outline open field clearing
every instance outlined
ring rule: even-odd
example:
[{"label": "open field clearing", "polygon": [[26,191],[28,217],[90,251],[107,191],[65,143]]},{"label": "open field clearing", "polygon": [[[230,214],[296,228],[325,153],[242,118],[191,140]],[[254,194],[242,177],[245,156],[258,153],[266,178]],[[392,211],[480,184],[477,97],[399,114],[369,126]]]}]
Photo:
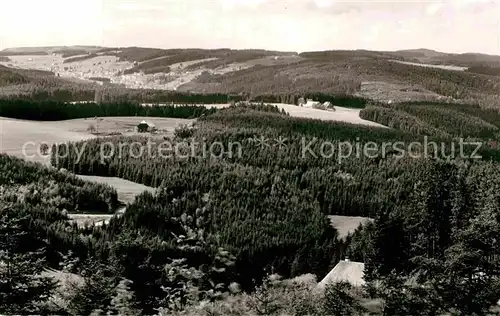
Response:
[{"label": "open field clearing", "polygon": [[[80,227],[101,226],[101,225],[109,223],[110,219],[116,216],[120,216],[124,214],[126,210],[126,206],[121,206],[123,207],[118,208],[115,214],[68,214],[70,221],[74,222]],[[120,180],[125,181],[127,180],[116,178],[110,179],[108,182],[104,179],[100,180],[100,183],[113,183],[120,182]],[[94,181],[91,177],[86,181]],[[136,183],[131,183],[133,184],[128,186],[132,186]],[[94,182],[99,182],[98,180]]]},{"label": "open field clearing", "polygon": [[158,130],[160,135],[172,135],[176,127],[180,124],[191,124],[193,120],[165,118],[135,117],[108,117],[97,120],[93,119],[80,119],[61,121],[55,121],[45,122],[20,120],[5,118],[0,118],[0,151],[12,155],[25,159],[45,164],[49,164],[49,156],[44,156],[38,153],[39,146],[44,143],[50,144],[59,143],[64,143],[70,141],[78,141],[97,137],[89,132],[89,127],[94,126],[98,134],[105,136],[111,133],[120,133],[127,136],[136,135],[135,126],[143,120],[154,123]]},{"label": "open field clearing", "polygon": [[[387,128],[386,126],[360,118],[359,114],[362,109],[354,109],[336,106],[335,107],[335,111],[328,111],[306,107],[302,107],[294,105],[281,103],[270,103],[288,112],[293,117],[298,117],[323,120],[328,121],[339,121],[354,124]],[[228,104],[208,104],[207,107],[225,108],[231,106]]]},{"label": "open field clearing", "polygon": [[335,106],[335,111],[328,111],[317,109],[297,106],[293,105],[285,104],[273,104],[289,113],[292,115],[290,116],[332,121],[340,121],[348,123],[364,125],[371,126],[382,127],[386,128],[386,126],[366,120],[360,118],[359,114],[361,110]]},{"label": "open field clearing", "polygon": [[381,81],[364,81],[361,85],[361,90],[354,95],[382,102],[397,102],[420,101],[449,100],[449,98],[423,88],[413,85],[392,83]]},{"label": "open field clearing", "polygon": [[[112,186],[118,192],[118,200],[124,203],[129,204],[134,202],[136,196],[139,195],[145,191],[155,192],[154,188],[120,178],[114,177],[88,176],[89,175],[75,175],[79,178],[85,181],[95,182]],[[126,205],[117,209],[116,213],[111,215],[105,214],[68,214],[72,221],[76,222],[78,226],[82,227],[94,225],[99,226],[104,223],[108,223],[113,216],[121,216],[126,210]]]},{"label": "open field clearing", "polygon": [[133,203],[135,197],[145,191],[154,192],[155,190],[154,188],[133,182],[119,178],[113,177],[87,176],[88,175],[75,175],[79,178],[86,181],[90,181],[100,183],[107,184],[111,186],[117,190],[119,200],[124,203]]},{"label": "open field clearing", "polygon": [[337,229],[340,239],[346,238],[349,233],[353,233],[361,224],[365,224],[373,220],[369,218],[365,217],[340,216],[337,215],[329,215],[328,217],[332,226]]},{"label": "open field clearing", "polygon": [[109,221],[114,215],[88,214],[68,214],[68,218],[69,217],[71,222],[75,222],[78,226],[79,227],[84,227],[88,226],[89,227],[93,225],[98,226],[102,225],[103,222],[109,222]]},{"label": "open field clearing", "polygon": [[126,136],[136,135],[135,127],[139,123],[144,120],[154,124],[160,133],[163,134],[172,135],[177,126],[183,124],[190,124],[195,121],[191,119],[163,118],[149,117],[135,116],[137,117],[103,117],[95,119],[93,118],[79,119],[69,120],[50,122],[51,125],[69,131],[83,133],[87,133],[90,126],[96,127],[98,135],[103,135],[115,133],[120,133]]},{"label": "open field clearing", "polygon": [[431,64],[419,63],[400,61],[396,60],[392,60],[393,62],[397,62],[403,64],[416,66],[425,67],[442,69],[446,70],[463,71],[467,70],[469,68],[467,67],[458,66],[450,65],[439,65]]},{"label": "open field clearing", "polygon": [[2,152],[31,161],[39,162],[45,164],[49,164],[49,156],[43,156],[38,151],[40,145],[44,143],[49,144],[83,140],[93,137],[91,134],[85,133],[75,132],[53,125],[49,122],[28,121],[4,118],[0,118],[0,152]]}]

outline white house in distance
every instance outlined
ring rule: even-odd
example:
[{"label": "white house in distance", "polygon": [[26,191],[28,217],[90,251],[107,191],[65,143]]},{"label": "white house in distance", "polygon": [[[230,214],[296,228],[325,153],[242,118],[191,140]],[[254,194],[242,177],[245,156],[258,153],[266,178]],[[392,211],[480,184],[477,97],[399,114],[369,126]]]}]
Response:
[{"label": "white house in distance", "polygon": [[154,132],[156,131],[156,127],[154,123],[150,122],[147,122],[143,120],[143,121],[138,124],[136,128],[139,133],[148,132]]},{"label": "white house in distance", "polygon": [[299,104],[300,105],[304,107],[306,107],[313,108],[311,107],[319,105],[322,103],[312,100],[313,99],[308,99],[305,102],[305,103],[300,104],[300,101]]}]

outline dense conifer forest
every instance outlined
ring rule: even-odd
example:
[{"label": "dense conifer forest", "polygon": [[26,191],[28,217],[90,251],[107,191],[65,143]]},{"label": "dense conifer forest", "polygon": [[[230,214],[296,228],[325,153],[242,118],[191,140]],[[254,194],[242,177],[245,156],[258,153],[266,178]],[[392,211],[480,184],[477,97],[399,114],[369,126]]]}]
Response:
[{"label": "dense conifer forest", "polygon": [[192,105],[184,106],[164,105],[142,106],[138,104],[130,103],[71,103],[52,101],[5,100],[0,100],[0,116],[21,119],[45,121],[66,120],[71,119],[95,117],[118,116],[145,116],[160,117],[183,118],[194,118],[215,112],[216,108],[208,109],[205,107]]},{"label": "dense conifer forest", "polygon": [[494,109],[485,109],[475,105],[442,103],[442,104],[419,102],[401,104],[393,106],[385,106],[379,105],[371,106],[362,110],[360,114],[361,117],[388,126],[418,134],[426,135],[458,137],[470,137],[470,138],[498,140],[500,136],[499,132],[500,124],[500,114],[498,110]]},{"label": "dense conifer forest", "polygon": [[37,164],[25,162],[22,160],[4,154],[0,154],[0,163],[1,169],[0,180],[0,184],[5,197],[10,196],[12,202],[21,202],[32,201],[29,203],[39,204],[54,207],[72,213],[86,211],[94,211],[106,213],[112,213],[118,205],[117,194],[115,190],[109,186],[85,182],[66,172],[60,172]]},{"label": "dense conifer forest", "polygon": [[[160,188],[156,194],[144,193],[131,204],[124,215],[99,228],[83,229],[87,242],[66,241],[79,263],[72,268],[84,275],[90,260],[106,278],[86,277],[84,286],[71,301],[73,311],[88,313],[96,309],[111,310],[115,287],[124,287],[126,293],[135,293],[128,308],[150,315],[159,307],[169,315],[204,300],[214,301],[207,306],[220,310],[218,299],[228,296],[235,281],[249,294],[234,297],[253,301],[255,295],[279,295],[275,299],[282,304],[287,295],[279,294],[280,285],[261,282],[274,272],[286,278],[312,273],[321,278],[344,256],[366,263],[369,288],[365,294],[357,294],[339,285],[331,289],[316,308],[299,302],[312,313],[325,313],[325,308],[362,295],[366,300],[371,296],[385,299],[383,312],[388,315],[432,315],[436,312],[454,311],[463,315],[483,315],[499,298],[498,247],[495,243],[500,225],[495,185],[498,181],[497,164],[485,155],[481,160],[456,157],[400,157],[396,150],[374,157],[352,155],[321,157],[321,144],[328,141],[336,148],[346,141],[357,142],[362,146],[369,142],[419,141],[423,136],[415,129],[386,129],[293,118],[273,107],[255,105],[233,107],[202,117],[189,132],[179,129],[174,138],[164,140],[180,147],[184,156],[160,157],[160,147],[153,144],[151,152],[139,159],[128,152],[120,156],[107,154],[103,160],[100,150],[102,139],[88,140],[83,157],[78,163],[70,148],[67,158],[53,157],[53,166],[77,173],[119,177]],[[359,229],[345,240],[340,240],[326,215],[368,216],[375,219],[374,223]],[[453,130],[447,125],[433,128],[440,131],[432,140],[450,143],[455,135],[463,136],[476,129],[458,124]],[[229,147],[215,149],[215,156],[202,157],[203,147],[189,153],[191,145],[203,139],[208,144],[241,144],[231,156]],[[458,113],[476,114],[494,124],[495,119],[473,106],[457,105]],[[140,142],[146,146],[149,139],[117,137],[105,140],[118,144]],[[416,105],[411,113],[419,118],[433,117],[424,111],[429,105]],[[202,290],[195,296],[184,291],[186,286]],[[182,271],[190,271],[200,276],[193,279],[187,278]],[[302,156],[302,141],[310,145],[306,156]],[[84,304],[81,297],[101,297]],[[240,308],[249,313],[256,310],[243,304]],[[438,112],[452,105],[434,105]],[[496,149],[488,147],[491,157],[497,156]],[[130,281],[127,286],[120,282],[120,277]],[[480,132],[475,138],[492,136]],[[424,148],[419,148],[415,154],[424,154]],[[308,289],[294,290],[306,295]],[[343,299],[329,297],[336,293]]]},{"label": "dense conifer forest", "polygon": [[[212,95],[126,90],[105,91],[98,103],[70,104],[68,100],[40,101],[34,98],[0,100],[0,116],[45,121],[100,116],[145,116],[199,118],[193,126],[178,127],[172,137],[156,138],[142,136],[97,138],[52,148],[51,169],[0,154],[0,313],[10,314],[131,315],[147,314],[178,315],[189,314],[212,315],[365,315],[369,312],[378,315],[487,315],[500,297],[500,211],[499,135],[500,121],[499,111],[476,104],[423,102],[379,104],[340,91],[358,83],[332,78],[338,90],[279,90],[287,85],[286,81],[261,92],[231,90]],[[363,108],[360,117],[391,127],[381,128],[293,117],[273,106],[260,104],[236,105],[218,111],[195,105],[139,106],[138,102],[165,100],[189,104],[218,103],[253,99],[264,102],[295,102],[302,96]],[[90,211],[112,214],[119,204],[116,191],[110,187],[80,181],[70,173],[118,177],[157,188],[154,193],[144,192],[126,207],[126,212],[99,226],[79,227],[69,220],[68,214]],[[494,94],[499,83],[468,73],[445,74],[437,69],[412,71],[411,80],[424,80],[429,87],[448,95]],[[342,282],[328,287],[324,295],[315,295],[311,285],[291,284],[285,280],[310,273],[320,280],[345,256],[365,264],[367,286],[357,290]],[[369,217],[374,220],[343,239],[332,225],[328,215]],[[60,279],[45,276],[53,269],[78,276],[79,281],[62,290]],[[378,70],[404,77],[408,66],[376,60]],[[28,76],[9,74],[7,80],[25,80]],[[366,301],[384,300],[374,311]],[[137,143],[152,150],[136,155]],[[102,146],[123,147],[119,155]],[[74,149],[85,149],[79,160]],[[461,139],[469,143],[456,148]],[[413,141],[422,145],[408,148]],[[332,58],[320,55],[309,58]],[[166,153],[162,143],[170,146]]]},{"label": "dense conifer forest", "polygon": [[108,186],[85,182],[66,172],[47,168],[38,164],[30,163],[0,153],[0,245],[1,249],[0,256],[2,264],[0,270],[0,310],[2,314],[37,314],[49,312],[42,306],[56,290],[57,282],[51,278],[43,276],[43,272],[51,268],[58,268],[67,253],[73,251],[84,258],[88,253],[88,248],[85,243],[85,239],[75,224],[69,223],[68,214],[89,211],[94,212],[113,213],[118,204],[116,191]]}]

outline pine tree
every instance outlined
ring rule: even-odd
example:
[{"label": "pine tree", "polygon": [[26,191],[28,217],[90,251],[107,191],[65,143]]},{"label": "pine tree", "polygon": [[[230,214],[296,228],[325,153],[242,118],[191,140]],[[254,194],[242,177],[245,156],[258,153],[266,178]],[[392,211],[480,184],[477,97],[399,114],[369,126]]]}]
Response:
[{"label": "pine tree", "polygon": [[254,311],[256,315],[276,315],[282,308],[278,293],[275,289],[279,284],[282,278],[277,275],[268,275],[264,280],[262,285],[258,287],[249,300],[248,305],[252,311]]},{"label": "pine tree", "polygon": [[[230,276],[229,269],[234,265],[235,257],[222,248],[217,248],[213,257],[213,262],[207,265],[209,269],[190,265],[185,258],[177,259],[172,258],[165,266],[166,278],[168,282],[163,288],[165,292],[165,307],[170,310],[181,310],[188,305],[193,305],[204,300],[213,300],[219,298],[224,294],[228,292],[227,284],[221,281],[230,281],[227,276]],[[206,211],[206,207],[198,209],[196,221],[186,214],[182,214],[179,218],[174,218],[182,225],[183,231],[183,235],[175,236],[178,250],[188,253],[197,253],[204,249],[212,246],[206,233],[199,227],[204,219],[203,215]]]},{"label": "pine tree", "polygon": [[443,311],[441,298],[437,294],[432,286],[428,284],[420,284],[418,285],[408,280],[410,279],[402,274],[392,273],[384,277],[379,280],[379,296],[384,302],[382,311],[384,316],[414,315],[431,316],[441,315]]},{"label": "pine tree", "polygon": [[118,284],[115,289],[115,294],[111,300],[110,306],[108,309],[108,315],[125,315],[129,316],[140,315],[140,311],[134,308],[134,293],[130,289],[130,284],[133,282],[127,279],[123,279]]},{"label": "pine tree", "polygon": [[325,314],[330,315],[339,316],[360,315],[364,312],[364,308],[360,305],[356,298],[351,295],[352,286],[347,282],[340,282],[332,284],[328,284],[325,289],[324,306],[323,306]]},{"label": "pine tree", "polygon": [[486,209],[470,221],[470,225],[458,233],[456,243],[447,250],[446,259],[443,264],[445,273],[439,276],[436,281],[436,286],[448,304],[450,309],[455,310],[458,315],[482,315],[488,311],[490,307],[496,304],[500,295],[500,248],[498,244],[498,236],[500,236],[500,217],[496,209]]},{"label": "pine tree", "polygon": [[30,218],[27,216],[23,216],[21,210],[12,209],[9,205],[0,209],[0,313],[15,314],[35,314],[43,312],[43,307],[54,292],[57,284],[52,278],[39,276],[47,266],[44,257],[44,248],[40,246],[43,243],[31,242],[28,231]]},{"label": "pine tree", "polygon": [[104,314],[104,310],[108,307],[112,298],[115,283],[112,277],[107,276],[106,268],[100,264],[92,261],[88,261],[84,263],[85,268],[81,275],[84,277],[84,282],[82,286],[78,288],[70,299],[69,308],[71,313],[79,315],[86,315],[100,311],[99,314]]},{"label": "pine tree", "polygon": [[403,221],[398,212],[391,212],[390,210],[380,211],[374,222],[371,233],[371,241],[368,252],[366,256],[366,262],[365,280],[369,282],[376,279],[381,276],[387,275],[393,271],[401,271],[405,269],[408,261],[407,242],[403,226]]}]

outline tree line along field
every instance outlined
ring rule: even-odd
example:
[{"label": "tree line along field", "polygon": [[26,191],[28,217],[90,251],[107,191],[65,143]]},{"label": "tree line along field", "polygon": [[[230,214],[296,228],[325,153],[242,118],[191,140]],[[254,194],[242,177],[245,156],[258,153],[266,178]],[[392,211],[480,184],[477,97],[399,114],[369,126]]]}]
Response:
[{"label": "tree line along field", "polygon": [[189,105],[180,106],[170,105],[161,106],[157,105],[151,106],[145,106],[135,103],[74,103],[76,104],[54,101],[5,100],[0,100],[0,116],[19,119],[46,121],[53,121],[95,117],[118,116],[148,116],[159,117],[182,118],[194,118],[215,112],[216,108],[207,108],[203,106]]}]

